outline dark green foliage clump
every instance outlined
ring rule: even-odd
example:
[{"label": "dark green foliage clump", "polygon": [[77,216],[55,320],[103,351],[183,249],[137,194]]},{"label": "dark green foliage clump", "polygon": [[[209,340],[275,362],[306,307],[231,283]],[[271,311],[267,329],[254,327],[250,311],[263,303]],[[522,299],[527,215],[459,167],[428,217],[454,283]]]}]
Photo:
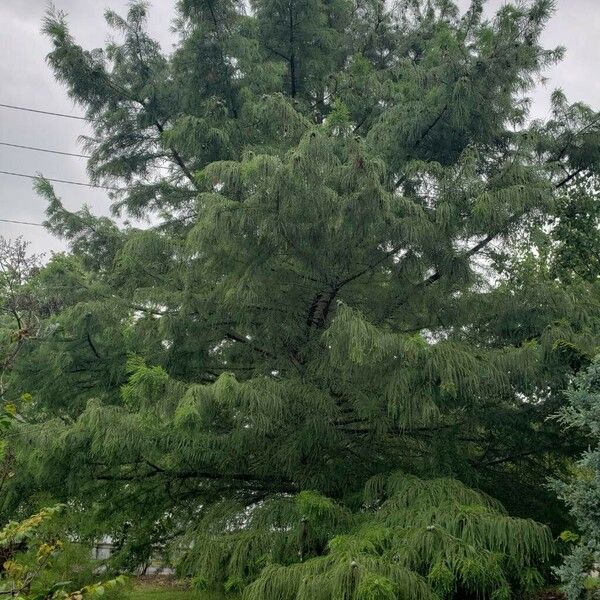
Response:
[{"label": "dark green foliage clump", "polygon": [[[364,498],[366,510],[352,515],[326,498],[305,492],[270,507],[267,502],[251,511],[238,530],[234,528],[216,541],[210,535],[190,551],[182,564],[202,573],[217,574],[228,583],[258,578],[245,590],[244,597],[249,600],[267,598],[326,599],[340,597],[354,597],[361,600],[406,598],[425,599],[489,596],[495,598],[510,597],[513,590],[528,594],[544,579],[534,566],[547,558],[552,546],[550,531],[533,521],[510,518],[497,502],[450,479],[421,480],[398,472],[387,479],[375,478],[367,483]],[[270,520],[265,524],[263,512],[274,513],[278,515],[276,528]],[[328,538],[327,553],[321,543]],[[205,531],[203,522],[198,529]]]}]

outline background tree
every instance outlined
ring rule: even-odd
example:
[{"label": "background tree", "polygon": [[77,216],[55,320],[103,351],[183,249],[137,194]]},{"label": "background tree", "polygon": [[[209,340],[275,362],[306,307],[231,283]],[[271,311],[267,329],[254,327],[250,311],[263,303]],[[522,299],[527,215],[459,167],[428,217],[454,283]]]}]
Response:
[{"label": "background tree", "polygon": [[77,499],[87,511],[80,534],[111,533],[119,543],[118,561],[145,555],[158,543],[167,544],[181,571],[208,585],[244,590],[249,599],[312,598],[519,597],[539,584],[552,543],[548,528],[529,520],[532,516],[559,530],[567,519],[544,485],[548,476],[564,473],[580,442],[546,419],[564,403],[563,389],[598,346],[599,304],[595,280],[577,275],[556,277],[554,224],[563,207],[595,187],[598,163],[598,120],[591,110],[554,96],[556,111],[569,110],[577,118],[527,125],[527,92],[561,50],[544,50],[538,40],[553,7],[548,0],[504,6],[492,20],[485,20],[478,0],[462,15],[451,1],[403,2],[390,9],[378,1],[255,1],[248,9],[235,2],[179,1],[178,46],[166,57],[144,31],[145,5],[133,4],[126,19],[108,11],[107,20],[122,36],[103,50],[86,51],[76,44],[61,13],[50,12],[43,26],[54,45],[48,61],[74,100],[84,107],[96,130],[87,142],[91,177],[114,188],[115,210],[133,217],[152,217],[153,227],[119,227],[110,219],[66,210],[45,179],[37,187],[49,202],[47,227],[71,242],[70,255],[55,257],[35,278],[36,291],[45,298],[59,291],[60,306],[44,319],[43,333],[21,351],[12,370],[11,397],[23,419],[6,438],[18,468],[2,498],[6,515],[48,493],[57,499]]},{"label": "background tree", "polygon": [[28,243],[21,238],[11,241],[0,237],[0,309],[2,314],[0,318],[0,398],[5,396],[8,375],[16,359],[26,340],[37,333],[38,319],[38,305],[35,298],[27,289],[27,283],[36,274],[40,267],[42,257],[30,254],[27,249]]},{"label": "background tree", "polygon": [[[598,116],[588,107],[580,103],[569,105],[561,91],[556,91],[553,96],[553,115],[547,124],[538,124],[540,135],[554,156],[561,157],[557,162],[557,167],[566,177],[570,177],[570,184],[558,200],[555,225],[552,232],[553,274],[563,278],[579,278],[592,282],[597,281],[600,271],[598,241],[598,226],[600,222],[597,203],[598,187],[596,178],[590,178],[588,168],[590,162],[598,163]],[[570,170],[565,165],[562,159],[567,152],[569,154]]]}]

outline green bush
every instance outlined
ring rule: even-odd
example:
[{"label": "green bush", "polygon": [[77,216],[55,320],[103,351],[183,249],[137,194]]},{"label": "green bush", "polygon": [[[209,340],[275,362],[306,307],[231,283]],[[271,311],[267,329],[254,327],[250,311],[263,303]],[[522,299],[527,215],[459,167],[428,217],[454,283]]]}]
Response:
[{"label": "green bush", "polygon": [[123,576],[106,581],[99,581],[98,563],[93,561],[90,548],[85,545],[60,538],[56,525],[56,516],[65,508],[59,505],[54,507],[45,509],[21,521],[10,521],[0,532],[0,547],[4,561],[0,575],[0,594],[24,600],[80,600],[102,596],[106,600],[116,600],[122,596],[121,585],[125,583]]}]

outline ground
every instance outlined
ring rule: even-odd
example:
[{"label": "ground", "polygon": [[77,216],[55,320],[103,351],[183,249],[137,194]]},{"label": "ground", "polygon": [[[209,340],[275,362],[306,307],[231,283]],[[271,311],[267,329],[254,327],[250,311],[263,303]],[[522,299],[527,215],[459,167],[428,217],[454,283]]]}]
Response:
[{"label": "ground", "polygon": [[[208,592],[190,590],[180,585],[175,584],[169,580],[154,579],[149,581],[137,581],[133,590],[128,595],[127,600],[224,600],[224,596]],[[233,596],[228,596],[226,600],[235,600]]]},{"label": "ground", "polygon": [[166,588],[146,588],[133,591],[128,597],[128,600],[220,600],[224,597],[206,592],[199,592],[187,590],[177,590]]}]

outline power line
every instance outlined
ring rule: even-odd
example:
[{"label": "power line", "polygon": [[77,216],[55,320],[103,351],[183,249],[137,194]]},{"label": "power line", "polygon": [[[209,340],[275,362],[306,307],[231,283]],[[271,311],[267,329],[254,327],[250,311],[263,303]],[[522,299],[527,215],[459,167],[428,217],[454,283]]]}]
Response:
[{"label": "power line", "polygon": [[[0,107],[29,112],[47,115],[80,120],[91,122],[98,121],[98,119],[93,119],[85,117],[50,111],[15,105],[0,103]],[[78,157],[87,159],[92,158],[88,155],[68,152],[29,146],[4,142],[0,142],[0,145],[17,148],[35,151],[68,156]],[[161,165],[156,168],[163,169],[169,169],[168,166]],[[94,186],[90,185],[90,187],[105,187],[103,186]],[[109,190],[114,188],[105,188]]]},{"label": "power line", "polygon": [[12,143],[0,141],[0,145],[10,147],[41,152],[60,155],[76,157],[84,158],[88,159],[91,158],[90,155],[81,154],[42,148]]},{"label": "power line", "polygon": [[30,179],[34,180],[39,179],[45,179],[48,181],[72,185],[94,188],[110,190],[115,191],[124,191],[119,188],[105,186],[82,182],[76,182],[76,181],[53,178],[49,178],[35,175],[26,174],[8,171],[0,170],[0,174]]},{"label": "power line", "polygon": [[15,105],[0,103],[0,107],[10,109],[23,111],[60,117],[86,121],[94,121],[86,117],[56,112],[37,109]]},{"label": "power line", "polygon": [[[52,154],[68,156],[81,158],[88,159],[93,158],[89,155],[69,152],[43,148],[0,141],[0,146],[12,147],[15,148],[40,152]],[[165,165],[157,165],[156,168],[163,170],[169,170],[169,167]]]},{"label": "power line", "polygon": [[45,226],[41,223],[25,221],[15,220],[0,218],[0,222],[6,223],[17,224],[29,225],[43,227]]}]

